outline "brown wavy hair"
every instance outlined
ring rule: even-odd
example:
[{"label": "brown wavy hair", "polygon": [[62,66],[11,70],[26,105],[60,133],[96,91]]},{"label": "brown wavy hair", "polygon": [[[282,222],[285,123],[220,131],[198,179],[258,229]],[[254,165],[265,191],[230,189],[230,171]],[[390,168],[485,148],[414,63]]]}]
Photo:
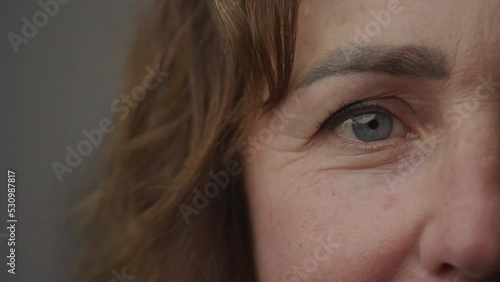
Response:
[{"label": "brown wavy hair", "polygon": [[77,217],[82,226],[78,233],[83,239],[82,258],[77,276],[79,281],[111,281],[113,270],[119,273],[123,270],[137,281],[256,281],[252,249],[251,223],[248,217],[245,193],[240,175],[231,178],[230,185],[209,201],[209,205],[186,222],[179,208],[181,204],[191,205],[194,197],[193,189],[210,182],[209,173],[223,170],[229,161],[241,162],[237,149],[259,111],[268,111],[280,102],[287,91],[294,57],[298,0],[157,0],[142,22],[130,55],[128,80],[125,93],[141,84],[147,72],[144,68],[158,66],[158,70],[169,74],[159,86],[149,91],[123,120],[116,118],[116,128],[103,153],[104,164],[99,170],[97,185],[77,207]]}]

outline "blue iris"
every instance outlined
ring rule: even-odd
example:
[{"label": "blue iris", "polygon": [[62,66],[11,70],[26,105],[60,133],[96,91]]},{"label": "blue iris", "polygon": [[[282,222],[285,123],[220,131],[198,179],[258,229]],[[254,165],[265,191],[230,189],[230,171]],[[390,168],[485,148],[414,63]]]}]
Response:
[{"label": "blue iris", "polygon": [[370,113],[357,116],[351,119],[352,123],[352,129],[355,136],[359,139],[364,142],[372,142],[382,140],[389,138],[394,128],[392,116],[388,114],[384,113]]}]

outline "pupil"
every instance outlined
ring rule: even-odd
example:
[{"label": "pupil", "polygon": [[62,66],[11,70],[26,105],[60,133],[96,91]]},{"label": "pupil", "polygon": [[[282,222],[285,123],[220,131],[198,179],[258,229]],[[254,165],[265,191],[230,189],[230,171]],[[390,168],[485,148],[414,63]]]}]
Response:
[{"label": "pupil", "polygon": [[369,128],[373,130],[378,128],[379,124],[379,122],[378,121],[374,119],[375,120],[371,120],[368,124]]},{"label": "pupil", "polygon": [[394,128],[393,121],[391,115],[383,113],[370,113],[360,115],[352,119],[352,130],[355,136],[360,140],[364,142],[371,142],[375,141],[384,140],[390,137],[392,132]]}]

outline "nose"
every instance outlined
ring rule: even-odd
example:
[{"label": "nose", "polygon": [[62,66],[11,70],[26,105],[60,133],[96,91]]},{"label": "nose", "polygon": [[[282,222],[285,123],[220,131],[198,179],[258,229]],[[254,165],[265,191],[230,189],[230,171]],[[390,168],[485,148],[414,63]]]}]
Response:
[{"label": "nose", "polygon": [[426,224],[420,242],[420,259],[425,268],[430,272],[436,275],[463,277],[473,280],[500,281],[500,135],[497,122],[488,124],[493,126],[488,129],[478,127],[478,121],[471,120],[465,122],[460,129],[449,135],[448,141],[444,145],[439,160],[439,167],[429,179],[427,187],[434,197],[428,222]]}]

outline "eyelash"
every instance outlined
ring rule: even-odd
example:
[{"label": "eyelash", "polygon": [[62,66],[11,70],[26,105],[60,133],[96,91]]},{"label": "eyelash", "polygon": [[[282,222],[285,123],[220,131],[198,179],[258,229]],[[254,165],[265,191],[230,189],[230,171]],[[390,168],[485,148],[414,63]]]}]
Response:
[{"label": "eyelash", "polygon": [[395,116],[392,112],[381,106],[377,104],[364,102],[355,102],[347,105],[343,102],[341,102],[341,109],[335,112],[330,112],[328,117],[323,121],[318,123],[318,129],[323,131],[328,130],[332,130],[348,119],[354,117],[358,115],[370,113],[383,113]]}]

